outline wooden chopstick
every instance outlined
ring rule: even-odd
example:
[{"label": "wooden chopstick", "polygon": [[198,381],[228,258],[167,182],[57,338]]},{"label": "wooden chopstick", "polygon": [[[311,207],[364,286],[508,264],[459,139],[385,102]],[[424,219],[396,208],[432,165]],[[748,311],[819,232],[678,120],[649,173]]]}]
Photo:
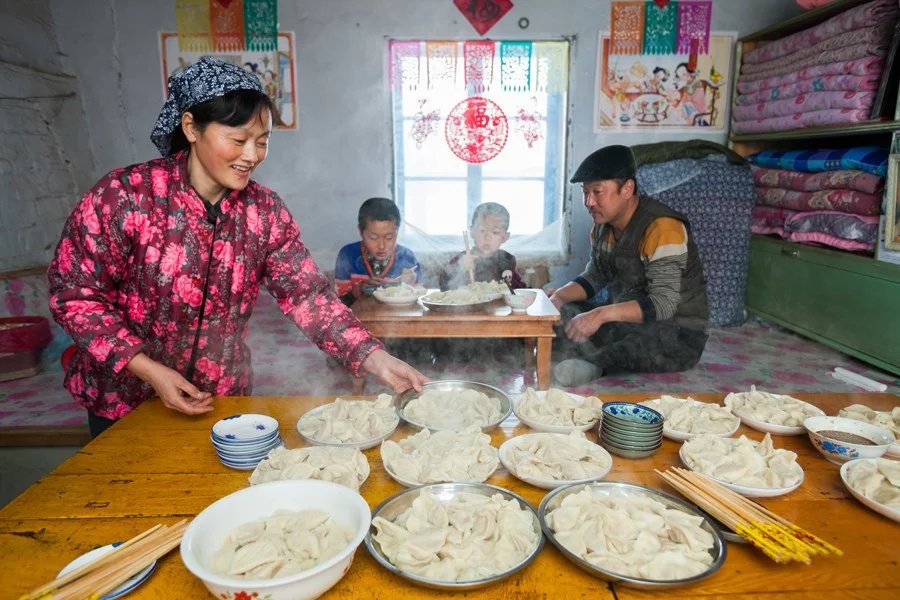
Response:
[{"label": "wooden chopstick", "polygon": [[705,475],[673,466],[668,472],[655,471],[658,475],[683,495],[777,562],[786,562],[793,560],[809,564],[813,556],[831,554],[842,555],[842,551],[766,508],[711,479]]},{"label": "wooden chopstick", "polygon": [[114,589],[178,545],[187,527],[187,520],[182,520],[171,526],[157,525],[138,535],[117,547],[112,551],[62,577],[49,582],[22,596],[19,600],[37,600],[49,598],[56,600],[81,600],[88,597],[97,598]]},{"label": "wooden chopstick", "polygon": [[[468,257],[470,254],[470,247],[468,231],[464,229],[463,234],[465,249],[465,253]],[[469,269],[468,271],[469,275],[470,283],[475,283],[475,278],[474,269]]]}]

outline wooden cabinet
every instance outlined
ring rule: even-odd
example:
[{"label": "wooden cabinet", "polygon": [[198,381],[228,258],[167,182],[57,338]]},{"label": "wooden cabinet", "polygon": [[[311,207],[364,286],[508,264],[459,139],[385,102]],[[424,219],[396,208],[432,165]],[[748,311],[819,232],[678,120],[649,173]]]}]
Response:
[{"label": "wooden cabinet", "polygon": [[[746,302],[749,311],[799,333],[900,376],[900,266],[876,260],[867,256],[784,241],[769,237],[756,235],[752,238]],[[744,156],[768,148],[786,149],[847,147],[875,144],[890,146],[892,133],[900,128],[900,121],[872,121],[859,124],[760,134],[732,134],[729,139],[732,148]],[[811,27],[868,0],[839,0],[742,38],[738,43],[738,66],[742,55],[761,41],[774,40]]]}]

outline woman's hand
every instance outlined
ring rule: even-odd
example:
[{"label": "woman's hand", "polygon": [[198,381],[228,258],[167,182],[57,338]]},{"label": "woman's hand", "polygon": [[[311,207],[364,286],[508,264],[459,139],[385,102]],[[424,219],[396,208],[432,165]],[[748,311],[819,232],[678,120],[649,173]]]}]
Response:
[{"label": "woman's hand", "polygon": [[400,393],[413,387],[417,392],[422,392],[422,385],[429,380],[418,371],[406,363],[392,356],[382,349],[371,352],[361,366],[368,373],[376,377],[386,384],[396,393]]},{"label": "woman's hand", "polygon": [[603,323],[602,313],[598,308],[594,310],[579,314],[574,317],[566,324],[565,329],[566,336],[572,341],[578,343],[584,343],[593,335],[597,332]]},{"label": "woman's hand", "polygon": [[190,415],[195,415],[213,411],[212,396],[209,392],[202,392],[175,370],[151,359],[141,352],[129,362],[127,368],[138,377],[151,385],[166,407],[179,412]]}]

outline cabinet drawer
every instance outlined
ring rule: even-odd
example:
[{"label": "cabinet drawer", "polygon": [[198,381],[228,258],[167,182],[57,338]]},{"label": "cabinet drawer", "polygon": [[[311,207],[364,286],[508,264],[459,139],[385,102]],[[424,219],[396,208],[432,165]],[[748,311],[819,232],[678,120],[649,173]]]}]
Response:
[{"label": "cabinet drawer", "polygon": [[791,329],[900,375],[900,268],[863,257],[754,236],[751,246],[747,293],[747,309]]}]

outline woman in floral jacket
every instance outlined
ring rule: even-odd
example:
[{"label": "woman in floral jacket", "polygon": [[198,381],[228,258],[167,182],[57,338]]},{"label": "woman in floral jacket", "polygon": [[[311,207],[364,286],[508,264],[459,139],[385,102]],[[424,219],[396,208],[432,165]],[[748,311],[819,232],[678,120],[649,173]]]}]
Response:
[{"label": "woman in floral jacket", "polygon": [[251,354],[244,341],[251,313],[261,284],[276,298],[281,309],[312,341],[356,375],[369,372],[396,390],[421,387],[426,378],[413,368],[385,352],[382,346],[338,299],[301,240],[298,227],[279,195],[250,179],[251,172],[265,159],[272,121],[271,105],[255,75],[217,59],[205,58],[169,79],[169,96],[151,137],[164,158],[111,171],[84,195],[68,219],[48,273],[53,315],[78,346],[66,373],[65,386],[88,411],[92,435],[97,434],[145,400],[157,395],[167,407],[190,415],[212,411],[212,395],[250,395],[252,388]]}]

